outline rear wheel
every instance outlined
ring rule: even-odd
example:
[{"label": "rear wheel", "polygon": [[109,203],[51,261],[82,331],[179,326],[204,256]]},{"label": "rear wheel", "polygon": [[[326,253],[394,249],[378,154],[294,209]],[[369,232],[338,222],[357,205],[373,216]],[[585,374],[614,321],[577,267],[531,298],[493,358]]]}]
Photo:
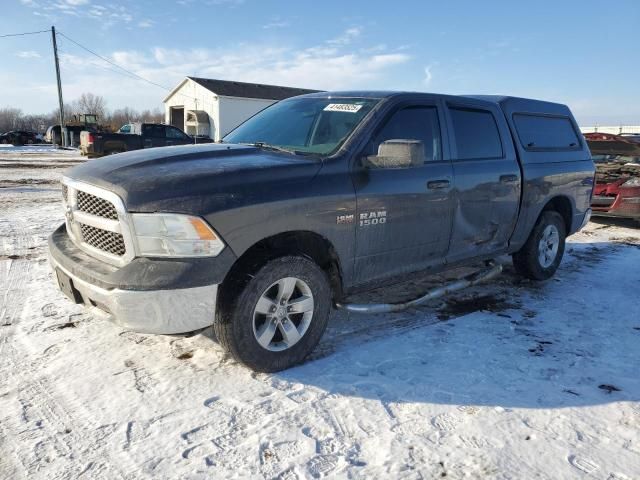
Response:
[{"label": "rear wheel", "polygon": [[557,211],[544,211],[538,220],[527,241],[520,251],[513,255],[513,263],[516,270],[522,276],[535,280],[545,280],[553,276],[561,262],[565,247],[566,229],[563,217]]},{"label": "rear wheel", "polygon": [[241,292],[230,305],[220,305],[214,325],[215,334],[220,342],[234,358],[256,371],[273,372],[285,369],[301,362],[315,348],[326,328],[331,306],[331,290],[326,274],[319,266],[306,258],[287,256],[270,261],[251,278]]}]

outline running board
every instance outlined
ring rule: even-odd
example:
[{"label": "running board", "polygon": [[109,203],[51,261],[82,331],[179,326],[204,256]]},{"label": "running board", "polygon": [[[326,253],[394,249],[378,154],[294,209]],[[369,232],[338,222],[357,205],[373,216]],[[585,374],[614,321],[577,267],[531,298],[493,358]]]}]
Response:
[{"label": "running board", "polygon": [[480,283],[494,278],[502,272],[502,266],[493,261],[489,261],[486,268],[471,274],[461,279],[429,291],[424,295],[418,298],[402,303],[390,304],[366,304],[344,303],[336,303],[336,308],[357,313],[388,313],[401,311],[411,307],[414,307],[457,291],[476,285]]}]

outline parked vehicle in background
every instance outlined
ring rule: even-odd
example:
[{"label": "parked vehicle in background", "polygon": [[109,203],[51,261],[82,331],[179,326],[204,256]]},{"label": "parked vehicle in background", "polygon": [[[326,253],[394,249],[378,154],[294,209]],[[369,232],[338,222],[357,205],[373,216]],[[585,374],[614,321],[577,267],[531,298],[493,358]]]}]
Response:
[{"label": "parked vehicle in background", "polygon": [[[67,144],[70,146],[79,146],[80,142],[80,133],[83,131],[97,132],[102,131],[102,127],[98,123],[98,116],[94,114],[76,114],[65,124],[65,128],[67,131]],[[47,143],[49,143],[60,146],[62,145],[61,126],[58,124],[49,127],[46,132],[44,138]]]},{"label": "parked vehicle in background", "polygon": [[117,133],[91,132],[83,132],[80,137],[81,154],[93,158],[146,148],[202,143],[211,143],[212,139],[195,138],[188,135],[176,127],[169,125],[153,123],[130,123],[122,126]]},{"label": "parked vehicle in background", "polygon": [[[61,146],[62,144],[61,128],[59,124],[57,125],[53,125],[48,128],[44,138],[46,142],[54,145]],[[69,139],[69,145],[79,145],[80,141],[81,132],[85,131],[86,127],[79,125],[66,125],[67,134]]]},{"label": "parked vehicle in background", "polygon": [[[325,92],[286,99],[261,111],[226,136],[222,144],[196,145],[124,153],[98,162],[87,162],[68,171],[62,182],[66,221],[49,238],[50,256],[61,290],[71,299],[108,316],[129,330],[169,334],[213,327],[220,342],[238,360],[258,371],[273,372],[301,362],[316,346],[324,332],[332,305],[356,312],[395,311],[418,303],[361,305],[349,303],[351,293],[392,282],[412,272],[435,272],[511,254],[516,271],[533,280],[549,279],[561,263],[566,239],[589,221],[594,168],[588,148],[569,109],[564,105],[510,97],[441,95],[383,92]],[[421,296],[421,302],[498,273],[500,266],[490,262],[485,277],[475,276]],[[137,147],[156,137],[121,133],[113,139],[136,138]]]},{"label": "parked vehicle in background", "polygon": [[25,145],[38,143],[37,133],[28,131],[14,130],[15,131],[10,131],[0,135],[0,144]]},{"label": "parked vehicle in background", "polygon": [[593,214],[597,216],[620,217],[635,219],[640,222],[640,135],[617,135],[598,133],[586,133],[585,137],[596,164],[596,180],[592,202]]}]

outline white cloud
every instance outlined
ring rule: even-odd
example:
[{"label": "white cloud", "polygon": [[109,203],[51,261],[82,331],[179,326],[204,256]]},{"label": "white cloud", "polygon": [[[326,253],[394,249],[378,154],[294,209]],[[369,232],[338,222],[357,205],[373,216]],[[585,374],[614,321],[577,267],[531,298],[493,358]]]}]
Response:
[{"label": "white cloud", "polygon": [[[117,64],[155,83],[171,88],[188,75],[251,82],[328,90],[378,88],[393,87],[388,80],[393,69],[411,60],[409,53],[389,50],[384,47],[354,49],[346,45],[330,44],[326,41],[305,48],[276,44],[249,44],[221,45],[215,48],[200,48],[176,49],[157,47],[141,50],[114,51],[110,53],[97,51]],[[102,95],[106,98],[111,108],[126,106],[145,108],[160,106],[167,92],[136,79],[117,68],[93,56],[74,50],[72,55],[66,52],[61,56],[64,83],[63,87],[65,98],[77,98],[82,92],[91,92]]]},{"label": "white cloud", "polygon": [[143,28],[149,28],[153,26],[154,22],[150,20],[146,19],[148,20],[143,20],[139,22],[138,23],[138,27]]},{"label": "white cloud", "polygon": [[20,58],[27,59],[41,58],[41,56],[38,52],[29,50],[31,51],[21,51],[16,53],[15,55]]},{"label": "white cloud", "polygon": [[424,80],[423,82],[425,86],[429,86],[431,82],[433,79],[433,75],[432,70],[434,66],[433,64],[427,65],[429,66],[424,67]]},{"label": "white cloud", "polygon": [[333,39],[328,40],[327,43],[335,45],[347,45],[352,43],[356,38],[360,36],[363,28],[356,26],[350,28],[346,30],[339,36]]},{"label": "white cloud", "polygon": [[282,21],[275,20],[266,24],[261,28],[266,29],[284,28],[290,26],[290,22]]},{"label": "white cloud", "polygon": [[58,15],[65,15],[80,18],[100,19],[100,27],[104,29],[122,23],[130,23],[134,21],[130,6],[118,5],[111,2],[92,2],[89,0],[59,0],[55,1],[35,0],[20,0],[24,5],[32,9],[34,15],[44,17],[52,21],[56,20]]}]

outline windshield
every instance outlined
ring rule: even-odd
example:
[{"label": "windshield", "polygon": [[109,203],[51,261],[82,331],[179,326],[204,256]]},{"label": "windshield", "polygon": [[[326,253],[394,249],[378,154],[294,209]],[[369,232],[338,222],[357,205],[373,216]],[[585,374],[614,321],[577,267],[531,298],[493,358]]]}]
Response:
[{"label": "windshield", "polygon": [[258,113],[224,137],[223,141],[227,143],[241,143],[256,144],[266,147],[276,147],[296,153],[330,155],[340,147],[355,128],[379,100],[367,98],[295,98],[279,102]]}]

